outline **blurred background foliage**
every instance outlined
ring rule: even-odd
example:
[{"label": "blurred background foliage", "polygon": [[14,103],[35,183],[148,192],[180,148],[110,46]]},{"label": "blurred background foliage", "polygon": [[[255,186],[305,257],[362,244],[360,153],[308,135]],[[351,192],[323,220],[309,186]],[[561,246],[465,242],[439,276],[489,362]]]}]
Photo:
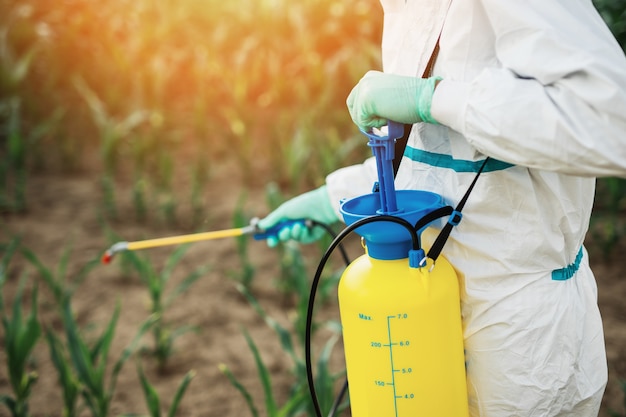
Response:
[{"label": "blurred background foliage", "polygon": [[0,0],[0,136],[2,144],[3,209],[24,209],[20,193],[24,180],[23,171],[72,171],[100,165],[106,183],[127,176],[140,187],[172,192],[172,178],[191,175],[192,184],[206,179],[212,162],[233,157],[249,181],[258,169],[269,170],[269,178],[298,188],[321,182],[325,174],[352,155],[357,142],[349,140],[354,133],[345,109],[345,97],[365,68],[378,67],[378,47],[380,35],[379,4],[371,1],[321,1],[306,0],[288,4],[279,0],[246,0],[231,2],[208,0],[155,0],[94,2],[90,0],[64,0],[53,2],[17,0]]},{"label": "blurred background foliage", "polygon": [[[130,184],[137,217],[147,216],[146,207],[158,206],[166,219],[174,219],[178,202],[187,200],[196,212],[204,210],[203,188],[217,162],[232,161],[251,187],[275,180],[290,195],[320,184],[326,174],[337,167],[362,160],[368,153],[345,110],[345,97],[366,69],[380,68],[379,49],[382,23],[380,5],[376,0],[302,0],[294,3],[281,0],[250,0],[228,1],[206,0],[113,0],[99,3],[91,0],[0,0],[0,211],[23,211],[27,206],[25,195],[29,174],[40,172],[79,172],[93,168],[101,177],[104,214],[116,216],[116,183]],[[598,212],[615,214],[624,208],[625,182],[621,179],[601,179],[598,191]],[[622,45],[626,45],[626,3],[622,0],[598,0],[594,2]],[[624,225],[603,224],[593,230],[603,239],[609,229],[608,242],[624,234]]]}]

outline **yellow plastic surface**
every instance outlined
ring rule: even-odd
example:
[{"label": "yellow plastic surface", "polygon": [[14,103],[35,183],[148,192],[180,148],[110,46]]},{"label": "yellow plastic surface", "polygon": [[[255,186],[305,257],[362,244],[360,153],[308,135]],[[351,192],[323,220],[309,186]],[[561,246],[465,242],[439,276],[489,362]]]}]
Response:
[{"label": "yellow plastic surface", "polygon": [[234,229],[230,229],[218,231],[205,232],[183,235],[168,237],[145,240],[132,242],[128,242],[127,250],[137,250],[157,247],[171,245],[181,244],[201,241],[215,239],[219,239],[229,237],[236,237],[244,234],[244,228],[236,228]]},{"label": "yellow plastic surface", "polygon": [[455,272],[447,260],[440,256],[433,270],[429,272],[430,265],[419,269],[409,268],[408,259],[394,260],[375,260],[364,254],[353,262],[343,274],[339,284],[339,303],[343,334],[352,417],[468,417],[467,393],[458,282]]}]

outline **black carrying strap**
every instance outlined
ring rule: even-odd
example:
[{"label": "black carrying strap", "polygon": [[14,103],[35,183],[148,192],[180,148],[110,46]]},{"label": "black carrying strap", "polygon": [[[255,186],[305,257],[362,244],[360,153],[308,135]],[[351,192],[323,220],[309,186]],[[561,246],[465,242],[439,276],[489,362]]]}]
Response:
[{"label": "black carrying strap", "polygon": [[488,156],[483,162],[469,187],[453,212],[452,212],[448,221],[439,234],[428,253],[427,257],[435,261],[440,254],[448,238],[453,227],[457,225],[461,220],[461,212],[479,177],[490,158]]},{"label": "black carrying strap", "polygon": [[394,152],[393,167],[394,179],[397,174],[408,140],[412,127],[413,126],[409,124],[404,124],[404,133],[402,137],[397,139],[394,144]]}]

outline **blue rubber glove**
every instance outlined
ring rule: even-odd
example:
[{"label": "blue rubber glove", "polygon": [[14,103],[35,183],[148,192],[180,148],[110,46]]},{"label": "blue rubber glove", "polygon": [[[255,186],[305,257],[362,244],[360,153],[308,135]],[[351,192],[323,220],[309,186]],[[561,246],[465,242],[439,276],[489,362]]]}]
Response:
[{"label": "blue rubber glove", "polygon": [[[339,220],[334,210],[331,205],[329,196],[325,185],[319,188],[300,195],[293,198],[282,204],[267,216],[259,221],[258,227],[264,230],[268,229],[280,222],[285,220],[308,219],[329,225]],[[272,236],[267,239],[267,243],[271,247],[275,246],[281,241],[295,240],[304,243],[310,243],[319,239],[325,232],[323,228],[317,227],[307,227],[297,222],[296,224],[282,228],[276,237]]]},{"label": "blue rubber glove", "polygon": [[432,117],[430,112],[433,94],[437,83],[442,79],[438,77],[424,78],[387,74],[377,71],[369,71],[352,90],[347,100],[347,105],[352,119],[357,126],[366,131],[386,125],[388,120],[406,124],[412,124],[420,122],[437,123]]}]

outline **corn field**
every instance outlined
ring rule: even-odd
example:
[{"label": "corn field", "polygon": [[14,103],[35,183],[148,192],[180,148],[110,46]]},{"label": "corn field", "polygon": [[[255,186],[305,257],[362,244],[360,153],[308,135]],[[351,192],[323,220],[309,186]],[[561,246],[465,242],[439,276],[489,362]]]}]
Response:
[{"label": "corn field", "polygon": [[[347,112],[344,98],[366,70],[380,68],[381,8],[377,0],[243,0],[227,1],[205,0],[60,0],[56,1],[0,0],[0,333],[0,416],[285,416],[313,416],[305,375],[303,331],[310,279],[330,237],[311,247],[288,244],[272,249],[247,237],[121,255],[109,266],[100,265],[101,253],[114,242],[245,226],[254,217],[264,215],[290,197],[323,183],[325,176],[336,168],[361,161],[370,154]],[[314,329],[316,388],[324,411],[348,409],[345,401],[334,404],[345,377],[334,290],[344,262],[338,258],[330,263],[321,285]],[[602,271],[624,271],[620,251],[626,247],[626,179],[600,179],[587,247]],[[619,347],[609,355],[611,377],[602,416],[625,416],[626,353]],[[596,0],[596,4],[620,43],[626,47],[626,4],[619,0]],[[617,279],[604,298],[608,326],[626,325],[619,289],[626,289]],[[357,241],[349,249],[353,257],[360,254]],[[620,326],[615,344],[626,341]]]}]

